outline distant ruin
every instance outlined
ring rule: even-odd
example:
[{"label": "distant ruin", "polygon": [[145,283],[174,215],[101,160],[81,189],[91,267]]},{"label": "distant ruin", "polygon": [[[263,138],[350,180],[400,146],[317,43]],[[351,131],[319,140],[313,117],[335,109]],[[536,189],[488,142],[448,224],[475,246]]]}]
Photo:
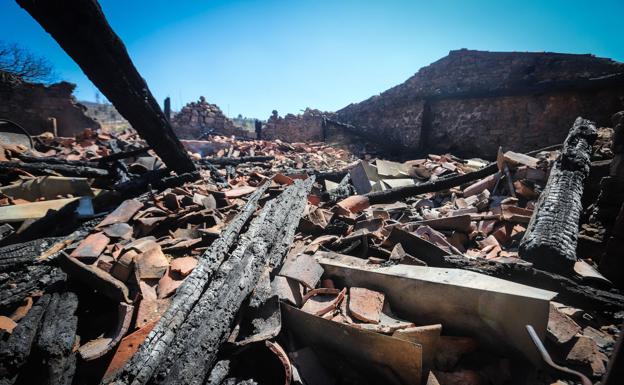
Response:
[{"label": "distant ruin", "polygon": [[295,115],[293,114],[287,114],[283,117],[279,116],[278,112],[274,111],[267,121],[262,133],[263,137],[269,140],[276,139],[286,139],[291,142],[312,141],[321,141],[325,140],[325,135],[323,129],[323,117],[329,114],[316,109],[306,108],[302,114]]},{"label": "distant ruin", "polygon": [[228,135],[246,136],[250,133],[235,126],[232,120],[228,118],[216,104],[212,104],[207,102],[204,96],[200,96],[199,101],[188,103],[172,118],[172,126],[177,136],[182,139],[196,139],[205,138],[208,134],[213,133]]},{"label": "distant ruin", "polygon": [[14,121],[23,127],[31,134],[40,134],[44,132],[54,130],[48,118],[55,118],[58,136],[71,136],[82,131],[87,128],[96,129],[100,128],[100,124],[96,121],[85,115],[86,107],[78,103],[72,94],[77,85],[66,82],[61,82],[49,85],[30,83],[6,72],[0,72],[0,117]]},{"label": "distant ruin", "polygon": [[624,64],[595,56],[556,53],[492,52],[461,49],[451,52],[447,56],[421,69],[407,81],[367,100],[350,105],[333,113],[308,109],[301,115],[270,116],[265,128],[265,137],[295,142],[325,140],[336,142],[365,144],[387,153],[400,153],[405,156],[433,152],[451,152],[466,156],[495,157],[499,146],[516,151],[526,151],[559,143],[564,139],[570,126],[579,114],[608,127],[612,114],[624,108]]}]

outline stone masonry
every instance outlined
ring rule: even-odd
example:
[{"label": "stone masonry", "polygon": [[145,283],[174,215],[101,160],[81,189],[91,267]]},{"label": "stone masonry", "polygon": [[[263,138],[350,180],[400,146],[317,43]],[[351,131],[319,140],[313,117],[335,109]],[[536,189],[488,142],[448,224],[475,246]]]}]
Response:
[{"label": "stone masonry", "polygon": [[248,136],[248,132],[237,127],[233,123],[228,117],[224,115],[221,109],[215,104],[208,103],[204,96],[200,96],[199,101],[186,104],[172,119],[172,125],[175,132],[179,138],[186,139],[200,139],[213,132],[218,134],[243,136]]},{"label": "stone masonry", "polygon": [[508,150],[526,151],[562,142],[575,117],[582,116],[606,126],[612,114],[622,109],[624,97],[624,64],[590,55],[548,53],[494,52],[463,50],[451,51],[449,55],[422,69],[404,83],[359,103],[350,105],[336,112],[334,119],[355,127],[362,141],[383,144],[387,150],[403,152],[407,155],[420,152],[451,152],[465,156],[494,157],[500,144]]},{"label": "stone masonry", "polygon": [[279,116],[276,110],[269,118],[263,128],[262,133],[262,138],[270,140],[279,139],[292,142],[315,141],[321,141],[325,140],[323,129],[323,117],[328,114],[315,109],[306,108],[303,114],[293,115],[295,114],[288,114],[283,117]]},{"label": "stone masonry", "polygon": [[85,114],[86,108],[77,102],[72,94],[76,86],[72,83],[62,82],[47,86],[42,84],[29,83],[4,72],[0,72],[0,117],[14,121],[26,129],[30,134],[35,135],[51,130],[51,125],[48,118],[56,118],[58,136],[73,136],[87,128],[96,129],[100,128],[100,124]]}]

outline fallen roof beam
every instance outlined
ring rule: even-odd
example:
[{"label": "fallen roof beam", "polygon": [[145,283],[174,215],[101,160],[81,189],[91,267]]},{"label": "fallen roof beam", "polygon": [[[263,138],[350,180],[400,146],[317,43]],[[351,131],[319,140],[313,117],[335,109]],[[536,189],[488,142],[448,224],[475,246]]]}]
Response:
[{"label": "fallen roof beam", "polygon": [[371,204],[388,203],[403,199],[408,197],[431,192],[435,192],[444,190],[483,178],[496,173],[498,169],[496,162],[491,164],[476,171],[452,177],[440,179],[411,186],[398,187],[382,191],[372,192],[365,194]]},{"label": "fallen roof beam", "polygon": [[59,44],[75,61],[87,76],[112,103],[119,112],[146,141],[161,158],[168,167],[180,174],[194,171],[195,167],[175,134],[145,82],[133,64],[123,43],[110,26],[96,0],[53,0],[47,1],[25,0],[17,0],[18,4],[28,12]]},{"label": "fallen roof beam", "polygon": [[537,203],[532,217],[524,237],[519,245],[519,253],[521,258],[533,263],[537,268],[555,272],[566,273],[571,272],[577,260],[576,251],[579,221],[582,209],[581,199],[583,194],[584,181],[589,174],[590,169],[592,145],[598,135],[594,122],[578,117],[574,123],[565,141],[561,154],[553,165],[547,184]]}]

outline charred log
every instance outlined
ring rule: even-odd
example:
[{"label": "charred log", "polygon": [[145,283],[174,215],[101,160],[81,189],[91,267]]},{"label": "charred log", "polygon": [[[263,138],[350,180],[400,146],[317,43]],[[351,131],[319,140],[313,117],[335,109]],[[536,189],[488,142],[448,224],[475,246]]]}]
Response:
[{"label": "charred log", "polygon": [[231,330],[231,325],[242,303],[256,285],[266,267],[281,263],[287,248],[291,243],[310,190],[312,179],[301,183],[297,182],[274,200],[267,203],[261,213],[254,220],[229,258],[220,268],[181,329],[176,335],[176,339],[163,364],[159,368],[154,382],[164,384],[201,384],[214,366],[220,345],[226,340]]},{"label": "charred log", "polygon": [[61,239],[59,238],[43,238],[32,241],[0,247],[0,272],[15,270],[20,268],[35,261],[36,257],[43,253],[55,243]]},{"label": "charred log", "polygon": [[40,161],[35,163],[9,162],[4,162],[0,163],[0,170],[4,170],[8,171],[18,169],[26,171],[35,174],[41,174],[48,175],[54,173],[58,173],[66,176],[79,177],[94,178],[101,177],[99,178],[109,177],[110,175],[109,171],[105,169],[79,165],[61,164],[49,163]]},{"label": "charred log", "polygon": [[20,369],[24,364],[30,355],[32,347],[38,332],[42,319],[51,299],[51,295],[45,295],[38,300],[24,318],[20,322],[9,336],[4,340],[0,341],[0,384],[4,385],[13,384],[17,379]]},{"label": "charred log", "polygon": [[499,171],[496,163],[493,163],[476,171],[452,177],[444,178],[429,182],[419,184],[419,185],[399,187],[381,191],[371,192],[364,195],[368,197],[370,204],[388,203],[403,199],[412,196],[431,192],[435,192],[444,190],[480,179],[482,179]]},{"label": "charred log", "polygon": [[590,170],[590,158],[592,145],[598,135],[594,122],[578,117],[574,123],[565,141],[561,154],[553,166],[547,184],[538,201],[525,235],[520,244],[519,251],[520,257],[531,262],[538,268],[556,272],[570,272],[576,261],[576,251],[579,221],[582,208],[583,183]]},{"label": "charred log", "polygon": [[53,1],[17,0],[18,4],[31,14],[43,27],[76,62],[90,79],[113,104],[118,111],[138,132],[162,159],[169,168],[179,173],[192,172],[195,168],[179,140],[175,135],[169,123],[149,89],[145,81],[139,74],[131,60],[123,43],[109,25],[97,1],[93,0],[75,0]]},{"label": "charred log", "polygon": [[230,165],[238,165],[243,163],[258,162],[264,163],[274,160],[274,156],[244,156],[242,157],[231,157],[233,158],[225,157],[217,157],[202,159],[198,161],[201,164],[209,164],[221,166]]},{"label": "charred log", "polygon": [[226,254],[238,238],[240,232],[256,210],[259,200],[270,185],[266,184],[257,190],[250,198],[239,214],[235,217],[221,235],[202,256],[198,265],[179,288],[173,302],[136,353],[117,378],[118,383],[130,383],[143,384],[147,382],[167,352],[174,338],[177,331],[185,321],[192,309],[199,299],[205,287],[210,280],[214,272],[226,257]]},{"label": "charred log", "polygon": [[60,294],[56,293],[51,295],[50,303],[43,319],[36,346],[46,368],[41,374],[41,384],[57,385],[70,385],[75,371],[76,352],[72,352],[76,340],[77,318],[75,314],[78,304],[78,297],[72,291]]},{"label": "charred log", "polygon": [[[279,264],[291,242],[306,202],[306,198],[312,183],[312,179],[305,182],[297,182],[274,200],[268,202],[258,216],[252,221],[247,232],[241,236],[229,258],[218,267],[208,283],[206,265],[215,261],[203,259],[190,277],[198,271],[195,281],[201,278],[204,282],[201,287],[191,280],[195,287],[188,287],[186,282],[182,287],[182,304],[186,309],[180,314],[174,313],[178,318],[172,327],[162,322],[171,318],[168,314],[176,311],[170,307],[156,327],[161,329],[159,341],[163,348],[153,349],[156,333],[152,332],[133,360],[127,365],[117,383],[143,384],[149,382],[163,384],[177,383],[190,384],[202,384],[214,365],[219,348],[229,334],[231,325],[241,305],[256,285],[262,273],[267,267]],[[225,246],[227,239],[236,235],[234,230],[226,239],[216,241]],[[135,358],[143,356],[140,361]],[[185,300],[191,297],[194,301]]]},{"label": "charred log", "polygon": [[21,302],[28,296],[37,291],[41,290],[64,283],[67,277],[60,269],[52,266],[42,264],[38,264],[33,266],[27,266],[26,268],[6,273],[0,274],[0,310],[10,309]]}]

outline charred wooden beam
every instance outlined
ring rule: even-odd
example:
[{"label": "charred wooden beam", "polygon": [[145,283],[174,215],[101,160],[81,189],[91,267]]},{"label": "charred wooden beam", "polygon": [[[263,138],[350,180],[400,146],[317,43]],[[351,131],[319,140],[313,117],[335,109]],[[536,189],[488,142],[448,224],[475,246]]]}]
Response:
[{"label": "charred wooden beam", "polygon": [[98,163],[93,161],[73,160],[68,160],[63,158],[55,157],[41,157],[24,154],[20,154],[16,157],[23,162],[30,163],[40,163],[62,165],[78,166],[87,167],[91,167],[98,168]]},{"label": "charred wooden beam", "polygon": [[110,175],[109,171],[105,169],[93,167],[76,165],[48,163],[44,161],[29,163],[15,162],[0,162],[0,170],[10,170],[19,169],[36,174],[50,174],[51,170],[53,172],[59,173],[65,176],[94,178],[99,177],[109,177]]},{"label": "charred wooden beam", "polygon": [[26,315],[15,328],[6,340],[0,340],[0,380],[3,384],[13,384],[17,379],[20,369],[24,364],[29,356],[44,314],[50,302],[51,295],[45,295],[37,301]]},{"label": "charred wooden beam", "polygon": [[52,294],[50,302],[43,319],[36,345],[45,365],[45,370],[39,374],[41,378],[39,383],[49,385],[71,385],[76,367],[76,353],[72,351],[75,343],[78,318],[75,314],[78,306],[78,298],[73,292],[66,292],[61,294],[56,293]]},{"label": "charred wooden beam", "polygon": [[[121,384],[143,384],[148,382],[156,384],[202,384],[214,365],[219,348],[229,334],[231,325],[241,305],[256,285],[262,272],[269,266],[279,264],[292,240],[312,184],[311,179],[305,182],[297,181],[276,199],[268,202],[263,209],[251,223],[246,233],[240,236],[235,249],[211,276],[210,281],[206,281],[206,270],[200,272],[198,278],[203,277],[205,287],[190,287],[190,292],[182,297],[194,297],[193,303],[189,306],[190,301],[186,300],[182,303],[187,309],[178,318],[174,325],[165,323],[162,330],[168,333],[170,339],[166,350],[164,344],[157,348],[152,343],[153,331],[133,359],[126,367],[116,383]],[[157,329],[172,310],[171,306],[159,323]],[[160,332],[161,338],[166,334]]]},{"label": "charred wooden beam", "polygon": [[1,247],[0,248],[0,272],[16,270],[26,265],[33,263],[37,257],[61,239],[59,236],[55,238],[43,238],[22,243],[13,244]]},{"label": "charred wooden beam", "polygon": [[590,171],[590,160],[592,145],[598,135],[594,122],[578,117],[574,123],[563,145],[562,152],[552,167],[546,186],[539,199],[524,237],[520,243],[519,254],[521,258],[531,262],[538,268],[556,272],[567,273],[571,272],[577,260],[576,253],[579,220],[582,209],[583,184]]},{"label": "charred wooden beam", "polygon": [[580,284],[573,280],[558,274],[534,268],[530,265],[517,263],[502,263],[481,259],[470,259],[463,256],[453,255],[442,256],[433,259],[419,255],[429,266],[465,269],[518,283],[556,292],[558,293],[558,301],[587,310],[610,311],[621,311],[624,307],[624,296],[615,292],[602,290],[589,286]]},{"label": "charred wooden beam", "polygon": [[150,147],[141,147],[139,148],[117,152],[109,155],[97,158],[92,159],[92,162],[100,163],[101,164],[115,161],[143,154],[150,150]]},{"label": "charred wooden beam", "polygon": [[17,0],[18,4],[28,12],[59,44],[76,62],[88,77],[112,103],[119,112],[147,142],[162,159],[167,166],[178,173],[193,172],[195,167],[175,134],[156,100],[151,93],[146,83],[133,64],[123,43],[110,26],[96,0],[54,0],[48,1],[26,0]]},{"label": "charred wooden beam", "polygon": [[31,266],[27,266],[26,268],[14,271],[4,274],[0,277],[0,311],[7,310],[20,303],[28,296],[36,292],[50,287],[56,286],[66,281],[67,276],[58,268],[52,266],[41,264]]},{"label": "charred wooden beam", "polygon": [[202,384],[214,365],[220,346],[224,343],[231,331],[231,325],[242,304],[257,284],[263,271],[269,266],[279,265],[293,240],[295,231],[307,201],[307,197],[312,185],[313,177],[306,181],[297,181],[277,198],[267,203],[259,215],[252,222],[228,260],[221,266],[182,327],[176,334],[176,338],[163,363],[158,369],[154,382],[160,384]]},{"label": "charred wooden beam", "polygon": [[274,156],[245,156],[241,157],[219,157],[207,158],[197,161],[201,164],[209,164],[221,166],[230,165],[238,165],[243,163],[258,162],[262,163],[267,162],[274,160]]},{"label": "charred wooden beam", "polygon": [[117,377],[116,384],[145,384],[161,362],[171,345],[177,331],[185,321],[202,294],[206,286],[219,266],[226,259],[226,254],[238,238],[239,234],[243,227],[249,220],[256,210],[259,201],[269,186],[268,182],[251,195],[248,201],[238,214],[223,231],[221,235],[202,256],[197,266],[178,289],[172,303],[136,353]]},{"label": "charred wooden beam", "polygon": [[376,204],[394,202],[415,195],[445,190],[457,186],[487,177],[499,171],[496,163],[493,163],[476,171],[452,177],[439,179],[433,181],[422,183],[417,185],[394,188],[383,191],[371,192],[364,195],[368,197],[370,204]]},{"label": "charred wooden beam", "polygon": [[210,163],[206,162],[205,162],[201,164],[208,169],[213,180],[215,180],[220,187],[226,187],[228,186],[228,182],[226,178],[222,175],[216,167]]}]

